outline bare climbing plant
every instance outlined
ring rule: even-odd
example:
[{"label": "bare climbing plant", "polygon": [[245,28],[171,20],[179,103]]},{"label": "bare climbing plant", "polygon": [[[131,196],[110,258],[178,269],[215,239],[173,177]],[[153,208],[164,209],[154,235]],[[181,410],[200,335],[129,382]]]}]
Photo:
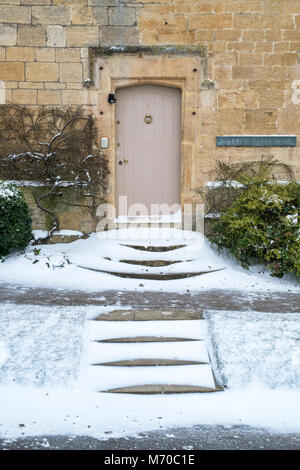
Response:
[{"label": "bare climbing plant", "polygon": [[258,178],[268,177],[271,180],[295,181],[295,176],[291,167],[287,164],[278,161],[271,155],[262,155],[261,159],[257,161],[252,161],[237,163],[218,161],[215,169],[212,173],[212,180],[210,184],[197,190],[204,200],[205,206],[205,214],[217,215],[227,210],[241,194],[243,190],[243,177]]},{"label": "bare climbing plant", "polygon": [[[59,221],[55,209],[55,200],[61,198],[63,186],[72,186],[74,193],[71,203],[64,200],[64,204],[74,205],[86,208],[94,217],[97,205],[104,202],[107,188],[108,164],[103,154],[97,149],[96,142],[97,133],[93,116],[85,115],[82,109],[75,107],[67,109],[42,107],[37,109],[13,105],[1,105],[0,110],[0,175],[2,179],[22,181],[36,181],[42,183],[45,189],[42,195],[40,191],[33,191],[34,196],[37,206],[52,219],[52,226],[49,231],[47,239],[59,228]],[[50,198],[52,202],[50,209],[48,202]]]}]

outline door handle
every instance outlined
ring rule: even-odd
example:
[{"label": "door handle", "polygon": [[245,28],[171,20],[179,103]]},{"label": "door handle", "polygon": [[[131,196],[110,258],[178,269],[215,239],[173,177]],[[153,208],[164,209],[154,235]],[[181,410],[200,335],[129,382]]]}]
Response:
[{"label": "door handle", "polygon": [[124,160],[124,164],[127,164],[128,163],[128,159],[126,158],[124,158],[123,162]]}]

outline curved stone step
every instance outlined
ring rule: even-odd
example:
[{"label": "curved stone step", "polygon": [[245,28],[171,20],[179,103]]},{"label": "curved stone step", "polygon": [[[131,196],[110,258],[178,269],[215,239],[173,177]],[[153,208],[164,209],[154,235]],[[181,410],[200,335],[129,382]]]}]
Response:
[{"label": "curved stone step", "polygon": [[186,247],[186,245],[180,245],[160,246],[153,246],[151,245],[147,246],[139,245],[129,245],[125,244],[127,245],[121,245],[127,247],[142,251],[157,252],[161,252],[172,251],[177,249]]},{"label": "curved stone step", "polygon": [[89,322],[86,327],[86,336],[89,340],[94,341],[123,339],[127,342],[126,338],[130,338],[145,337],[145,342],[166,341],[167,338],[174,338],[175,340],[188,341],[188,339],[201,340],[205,339],[205,322],[202,320],[175,320],[166,322],[158,321],[131,321],[123,322],[113,321],[109,322],[105,321],[95,321]]},{"label": "curved stone step", "polygon": [[118,262],[126,264],[143,266],[150,267],[162,267],[171,265],[179,263],[183,261],[188,262],[193,261],[191,260],[142,260],[126,259],[122,259]]},{"label": "curved stone step", "polygon": [[165,309],[157,310],[153,309],[137,310],[116,310],[98,315],[97,317],[93,318],[93,321],[146,321],[157,320],[161,321],[174,320],[194,320],[203,319],[203,311],[199,307],[199,311],[195,311],[179,309]]},{"label": "curved stone step", "polygon": [[138,336],[136,337],[127,337],[113,338],[107,339],[95,340],[95,342],[102,343],[141,343],[170,342],[174,342],[199,341],[200,339],[191,338],[175,337],[150,336]]},{"label": "curved stone step", "polygon": [[[105,343],[90,341],[86,353],[86,358],[89,364],[113,362],[116,361],[142,359],[159,359],[195,361],[208,364],[209,359],[205,341],[170,342],[150,343]],[[189,376],[192,379],[200,378],[202,366],[196,366],[188,366],[196,376]],[[198,383],[198,380],[194,385],[201,385],[211,386],[211,383]],[[125,385],[133,385],[137,382],[130,383]],[[146,376],[150,370],[145,371]],[[168,368],[168,375],[171,369]],[[127,379],[127,375],[123,376]],[[142,383],[146,383],[145,379]],[[193,380],[189,381],[193,384]],[[177,377],[174,377],[174,382]],[[154,366],[153,371],[156,370]]]},{"label": "curved stone step", "polygon": [[102,273],[124,278],[143,280],[157,280],[161,281],[166,280],[170,280],[183,279],[202,275],[219,271],[225,269],[223,268],[212,270],[196,272],[191,272],[171,273],[173,274],[167,273],[156,274],[152,273],[135,273],[127,272],[111,271],[100,269],[82,266],[83,265],[76,265],[83,269],[89,270]]},{"label": "curved stone step", "polygon": [[109,362],[91,364],[94,366],[117,366],[121,367],[156,366],[164,366],[185,365],[199,365],[208,364],[207,362],[203,362],[187,360],[165,359],[160,359],[152,358],[154,359],[148,358],[150,359],[142,359],[124,360]]},{"label": "curved stone step", "polygon": [[[115,389],[148,385],[186,385],[208,389],[214,389],[216,388],[210,364],[193,365],[155,366],[125,367],[108,366],[106,365],[96,367],[92,364],[109,361],[134,360],[137,358],[144,358],[146,359],[153,358],[153,354],[145,356],[142,354],[131,357],[120,354],[119,357],[104,357],[100,355],[92,360],[86,369],[85,378],[90,390],[99,391],[106,391]],[[208,361],[200,354],[196,357],[187,358],[183,356],[171,357],[160,352],[157,356],[158,359],[162,358],[183,360]]]},{"label": "curved stone step", "polygon": [[103,392],[106,393],[114,393],[137,394],[167,394],[190,393],[209,393],[219,391],[221,390],[219,389],[205,387],[201,387],[192,385],[160,384],[148,384],[146,385],[140,385],[125,387],[110,389]]}]

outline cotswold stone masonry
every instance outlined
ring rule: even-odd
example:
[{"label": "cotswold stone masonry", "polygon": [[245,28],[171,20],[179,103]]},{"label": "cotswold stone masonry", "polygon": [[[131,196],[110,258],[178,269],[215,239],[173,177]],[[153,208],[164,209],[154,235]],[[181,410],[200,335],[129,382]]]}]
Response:
[{"label": "cotswold stone masonry", "polygon": [[[300,157],[299,142],[295,148],[216,148],[216,135],[291,134],[300,136],[300,0],[132,0],[128,1],[110,0],[0,0],[0,78],[6,85],[6,102],[31,106],[44,105],[61,106],[82,105],[99,119],[99,131],[111,124],[111,107],[99,101],[101,82],[98,76],[99,62],[89,60],[90,48],[110,46],[136,46],[138,54],[138,46],[156,46],[204,47],[206,60],[201,62],[203,79],[190,99],[186,94],[186,105],[197,114],[190,126],[190,136],[186,138],[184,151],[190,152],[186,159],[183,155],[185,179],[184,202],[197,201],[195,189],[211,179],[211,173],[217,160],[237,162],[259,159],[263,152],[291,165],[300,178]],[[90,77],[91,66],[98,79],[88,89],[83,82]],[[143,81],[143,67],[131,66],[140,72],[139,80]],[[115,163],[113,151],[108,156],[112,169]],[[64,226],[74,228],[74,221],[68,221]],[[99,110],[104,110],[103,118],[99,117]]]}]

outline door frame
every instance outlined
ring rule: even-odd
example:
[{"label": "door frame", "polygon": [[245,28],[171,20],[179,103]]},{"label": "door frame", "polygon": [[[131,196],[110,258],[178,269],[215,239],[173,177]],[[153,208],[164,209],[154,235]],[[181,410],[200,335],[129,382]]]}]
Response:
[{"label": "door frame", "polygon": [[110,142],[109,149],[104,152],[109,162],[110,180],[107,201],[115,207],[116,197],[116,176],[115,172],[116,152],[116,120],[115,105],[108,103],[107,98],[109,93],[115,94],[117,89],[141,85],[157,85],[181,89],[181,179],[180,183],[181,191],[181,205],[198,201],[199,197],[195,192],[195,160],[196,150],[200,145],[200,121],[199,117],[201,84],[203,78],[201,57],[193,55],[175,56],[152,56],[115,54],[117,55],[100,57],[97,59],[96,76],[96,85],[98,89],[97,112],[97,118],[99,137],[108,137]]},{"label": "door frame", "polygon": [[[166,84],[162,85],[157,83],[140,83],[140,82],[133,85],[119,86],[115,88],[116,99],[118,100],[118,91],[124,89],[135,89],[142,86],[147,85],[152,85],[160,87],[165,87],[169,89],[175,89],[180,91],[180,134],[181,136],[179,146],[179,164],[181,169],[181,158],[182,136],[182,91],[181,87],[177,86],[167,86]],[[179,199],[175,204],[181,204],[181,178],[179,181]],[[118,165],[116,156],[116,133],[115,135],[115,172],[117,172]],[[115,198],[117,198],[118,194],[117,181],[117,177],[115,177]],[[118,216],[118,204],[116,200],[116,204],[117,218]],[[118,105],[118,101],[117,101],[114,109],[116,110]],[[117,129],[115,125],[115,134]],[[135,201],[138,202],[140,201]]]}]

